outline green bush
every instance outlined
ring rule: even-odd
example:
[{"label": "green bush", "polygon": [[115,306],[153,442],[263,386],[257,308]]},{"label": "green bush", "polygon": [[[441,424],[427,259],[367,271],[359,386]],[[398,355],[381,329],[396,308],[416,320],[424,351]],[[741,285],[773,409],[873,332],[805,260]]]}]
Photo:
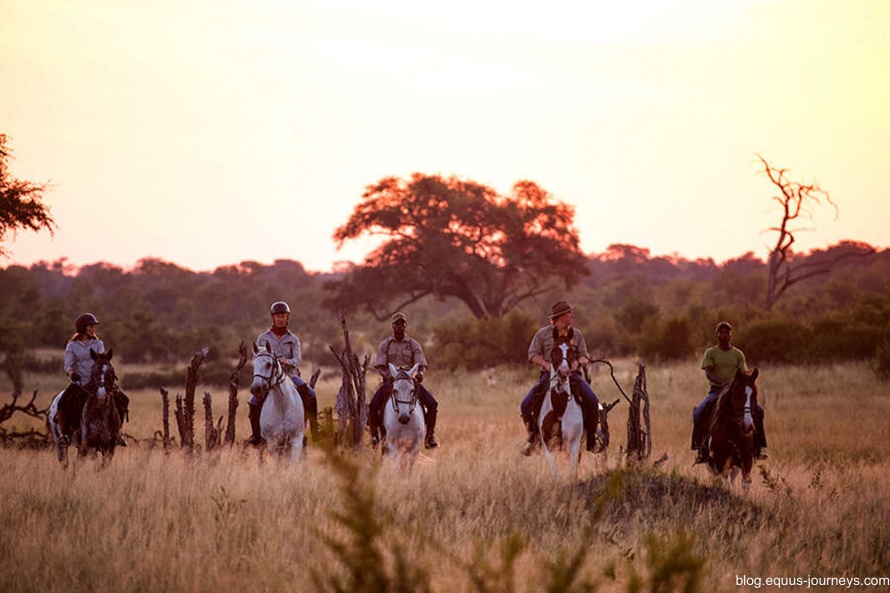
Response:
[{"label": "green bush", "polygon": [[454,370],[460,368],[473,370],[511,363],[521,364],[526,362],[528,346],[534,333],[538,328],[535,322],[526,312],[514,310],[503,317],[479,320],[474,319],[462,321],[445,321],[433,326],[434,339],[428,354],[438,367]]}]

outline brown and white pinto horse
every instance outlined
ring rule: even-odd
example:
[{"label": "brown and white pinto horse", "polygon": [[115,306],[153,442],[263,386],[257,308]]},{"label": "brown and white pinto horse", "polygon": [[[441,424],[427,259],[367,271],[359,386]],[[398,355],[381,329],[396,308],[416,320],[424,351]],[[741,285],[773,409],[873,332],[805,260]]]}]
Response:
[{"label": "brown and white pinto horse", "polygon": [[81,441],[79,451],[81,458],[91,452],[95,456],[102,454],[103,464],[109,463],[113,457],[115,449],[120,439],[121,427],[121,419],[115,401],[117,394],[115,370],[111,363],[113,353],[112,349],[100,354],[91,350],[91,356],[94,361],[89,382],[86,387],[87,394],[81,417],[80,433]]},{"label": "brown and white pinto horse", "polygon": [[555,344],[551,352],[551,377],[543,403],[538,416],[539,432],[541,436],[544,454],[554,479],[558,477],[558,472],[554,452],[562,450],[567,454],[572,475],[577,476],[580,464],[581,446],[584,429],[583,415],[581,405],[571,393],[569,375],[575,356],[572,340],[574,332],[571,328],[566,336],[560,336],[554,327]]},{"label": "brown and white pinto horse", "polygon": [[716,401],[709,418],[708,442],[709,448],[708,467],[715,476],[722,477],[726,486],[730,489],[734,487],[737,474],[742,473],[742,486],[746,492],[750,486],[754,454],[753,440],[754,432],[753,410],[757,408],[758,388],[756,381],[760,371],[756,368],[751,372],[737,371],[730,385],[721,392]]}]

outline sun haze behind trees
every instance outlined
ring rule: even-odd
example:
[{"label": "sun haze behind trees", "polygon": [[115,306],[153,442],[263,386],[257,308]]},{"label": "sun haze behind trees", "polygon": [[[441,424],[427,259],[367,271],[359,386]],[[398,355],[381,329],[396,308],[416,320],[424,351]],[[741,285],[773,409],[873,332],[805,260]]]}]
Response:
[{"label": "sun haze behind trees", "polygon": [[347,222],[333,233],[338,246],[364,235],[384,237],[384,242],[367,256],[362,264],[349,266],[342,280],[328,283],[328,305],[346,310],[365,309],[380,321],[393,312],[428,296],[440,299],[452,297],[462,302],[476,319],[500,318],[526,300],[560,287],[570,289],[589,273],[574,222],[575,208],[558,200],[530,180],[515,183],[509,195],[500,195],[492,188],[470,180],[415,173],[407,180],[389,176],[368,187]]},{"label": "sun haze behind trees", "polygon": [[8,161],[11,157],[11,151],[7,146],[7,136],[0,132],[0,256],[6,255],[7,251],[3,246],[9,232],[15,233],[19,229],[26,229],[36,231],[44,229],[52,232],[55,225],[48,207],[42,203],[44,192],[48,190],[48,184],[41,184],[15,179],[10,176],[8,170]]}]

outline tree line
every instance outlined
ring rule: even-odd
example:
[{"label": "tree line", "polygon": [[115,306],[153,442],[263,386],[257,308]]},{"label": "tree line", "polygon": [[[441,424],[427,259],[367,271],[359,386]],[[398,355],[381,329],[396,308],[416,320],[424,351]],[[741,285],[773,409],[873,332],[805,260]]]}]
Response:
[{"label": "tree line", "polygon": [[[827,272],[802,283],[768,309],[761,300],[769,279],[768,264],[749,253],[717,265],[713,260],[650,256],[649,250],[630,245],[612,245],[603,253],[585,257],[585,272],[569,290],[555,285],[515,306],[502,315],[476,318],[458,298],[427,295],[405,306],[409,318],[409,333],[422,341],[437,368],[484,368],[501,364],[523,364],[529,340],[536,329],[545,323],[550,302],[565,297],[579,307],[575,319],[595,357],[641,356],[653,362],[694,357],[712,342],[715,321],[727,318],[736,328],[736,342],[754,363],[821,363],[845,360],[870,360],[879,371],[890,342],[890,252],[859,243],[846,242],[792,258],[798,264],[817,264],[855,251],[867,257],[843,257]],[[0,346],[4,368],[16,384],[24,368],[39,364],[30,352],[40,348],[57,349],[60,359],[77,315],[88,310],[100,318],[99,334],[123,363],[183,364],[200,348],[209,347],[208,363],[219,360],[225,382],[242,339],[249,341],[269,325],[269,304],[284,299],[292,306],[291,328],[302,338],[306,365],[333,366],[327,346],[341,341],[338,311],[348,316],[355,351],[371,351],[390,331],[387,321],[357,305],[350,309],[338,301],[347,273],[310,273],[297,261],[279,260],[268,265],[247,261],[206,272],[196,272],[150,257],[128,270],[103,262],[76,268],[61,260],[0,269]]]}]

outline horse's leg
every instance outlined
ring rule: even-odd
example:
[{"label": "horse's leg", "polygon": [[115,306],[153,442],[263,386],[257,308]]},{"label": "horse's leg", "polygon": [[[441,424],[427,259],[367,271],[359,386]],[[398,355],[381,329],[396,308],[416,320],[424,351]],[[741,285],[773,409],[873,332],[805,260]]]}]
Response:
[{"label": "horse's leg", "polygon": [[542,450],[548,465],[553,478],[556,479],[558,478],[558,470],[556,462],[554,455],[550,450],[545,439],[542,442]]}]

